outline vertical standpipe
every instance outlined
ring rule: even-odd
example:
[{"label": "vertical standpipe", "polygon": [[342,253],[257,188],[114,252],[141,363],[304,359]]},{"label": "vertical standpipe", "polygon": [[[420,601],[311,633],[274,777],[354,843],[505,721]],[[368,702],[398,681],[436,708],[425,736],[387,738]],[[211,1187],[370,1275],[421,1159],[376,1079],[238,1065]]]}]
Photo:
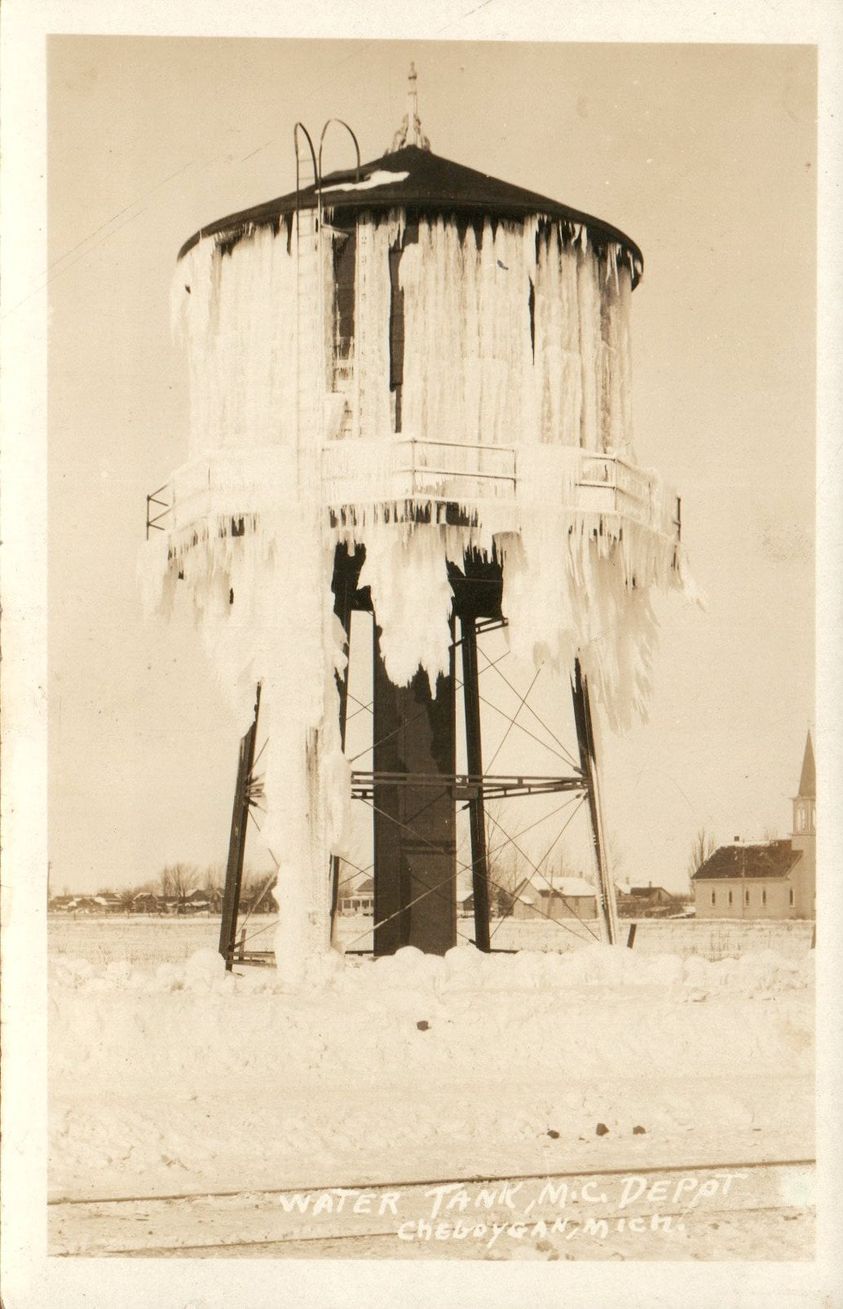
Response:
[{"label": "vertical standpipe", "polygon": [[375,624],[373,657],[374,697],[373,799],[374,813],[374,954],[383,956],[409,944],[428,953],[443,954],[456,944],[456,829],[453,775],[455,771],[455,683],[452,653],[450,674],[439,678],[432,696],[426,673],[419,670],[406,688],[394,685],[387,676]]}]

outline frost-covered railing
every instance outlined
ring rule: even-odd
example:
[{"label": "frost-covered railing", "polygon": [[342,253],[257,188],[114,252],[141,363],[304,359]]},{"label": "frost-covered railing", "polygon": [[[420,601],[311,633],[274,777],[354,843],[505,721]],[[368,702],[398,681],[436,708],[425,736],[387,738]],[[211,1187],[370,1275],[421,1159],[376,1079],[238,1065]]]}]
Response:
[{"label": "frost-covered railing", "polygon": [[[346,523],[362,522],[385,506],[394,507],[390,517],[400,517],[407,506],[457,505],[482,518],[486,506],[499,530],[519,530],[519,516],[532,505],[554,504],[556,508],[605,520],[608,515],[634,523],[678,542],[681,529],[678,500],[652,472],[638,467],[622,456],[557,445],[496,446],[443,440],[423,441],[407,437],[383,441],[350,439],[326,442],[320,452],[321,499],[332,518]],[[277,446],[215,450],[180,467],[159,494],[172,506],[152,524],[166,531],[181,530],[209,517],[238,519],[293,504],[297,493],[296,455],[293,447]]]},{"label": "frost-covered railing", "polygon": [[396,438],[389,441],[348,440],[327,443],[322,450],[322,486],[326,504],[334,508],[396,503],[421,499],[475,505],[490,500],[515,503],[517,482],[517,456],[514,448],[439,440],[421,441],[410,438]]},{"label": "frost-covered railing", "polygon": [[485,505],[501,530],[507,525],[507,509],[512,513],[511,530],[519,530],[519,516],[527,507],[551,502],[563,509],[603,518],[609,515],[631,521],[678,542],[680,534],[679,500],[654,473],[640,468],[619,454],[589,452],[578,447],[545,444],[535,445],[499,446],[441,440],[431,441],[406,438],[388,442],[340,441],[325,444],[322,453],[322,485],[325,502],[332,510],[363,511],[370,506],[419,502],[461,506],[482,518]]}]

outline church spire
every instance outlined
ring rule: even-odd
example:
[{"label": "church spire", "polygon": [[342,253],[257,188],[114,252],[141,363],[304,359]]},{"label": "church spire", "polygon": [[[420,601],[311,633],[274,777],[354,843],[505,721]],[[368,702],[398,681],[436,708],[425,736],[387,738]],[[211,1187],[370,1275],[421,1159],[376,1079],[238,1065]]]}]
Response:
[{"label": "church spire", "polygon": [[805,848],[805,842],[813,839],[816,828],[816,779],[814,754],[810,731],[807,736],[803,759],[798,792],[793,801],[793,818],[792,841],[794,848]]},{"label": "church spire", "polygon": [[816,799],[816,786],[815,761],[810,730],[807,735],[798,792],[799,797]]}]

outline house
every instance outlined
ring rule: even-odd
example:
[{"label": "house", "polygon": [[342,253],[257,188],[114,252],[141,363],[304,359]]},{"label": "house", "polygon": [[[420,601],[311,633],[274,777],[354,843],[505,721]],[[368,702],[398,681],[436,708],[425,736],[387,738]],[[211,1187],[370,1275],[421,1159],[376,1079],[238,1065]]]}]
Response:
[{"label": "house", "polygon": [[367,914],[372,915],[374,911],[374,884],[373,879],[367,878],[339,898],[339,910],[342,915],[355,914]]},{"label": "house", "polygon": [[[517,919],[532,918],[539,916],[536,906],[538,897],[534,887],[529,882],[526,887],[519,890],[515,901],[506,890],[490,887],[490,914],[493,918],[503,916]],[[458,897],[458,914],[462,917],[474,917],[474,896],[471,892]]]},{"label": "house", "polygon": [[[524,880],[516,890],[514,902],[510,893],[502,892],[497,898],[491,897],[491,912],[493,917],[500,916],[517,919],[589,919],[597,916],[595,888],[583,879],[575,876],[558,876],[552,875],[540,883],[539,877]],[[474,896],[470,893],[458,899],[458,911],[463,916],[472,916],[474,911]]]},{"label": "house", "polygon": [[91,912],[96,913],[120,913],[123,907],[121,898],[115,894],[110,892],[101,893],[89,898]]},{"label": "house", "polygon": [[815,763],[810,732],[807,737],[797,795],[793,799],[792,837],[758,844],[744,844],[738,841],[718,848],[691,877],[697,918],[810,919],[815,916],[816,824],[816,788]]},{"label": "house", "polygon": [[616,885],[616,897],[619,916],[630,918],[669,916],[679,910],[675,897],[662,886],[653,886],[651,882],[646,886]]},{"label": "house", "polygon": [[195,889],[183,898],[182,912],[189,913],[193,913],[208,912],[211,907],[211,903],[209,895],[207,891],[200,889]]},{"label": "house", "polygon": [[153,914],[161,912],[160,897],[155,893],[148,890],[137,892],[132,898],[131,911],[133,913]]},{"label": "house", "polygon": [[548,917],[555,920],[575,918],[580,919],[593,919],[597,917],[597,903],[595,887],[582,878],[574,876],[563,876],[550,878],[551,884],[532,888],[538,892],[538,904],[540,916]]},{"label": "house", "polygon": [[273,874],[260,885],[247,890],[241,895],[240,908],[251,913],[277,913],[278,905],[274,895],[275,875]]},{"label": "house", "polygon": [[77,907],[77,896],[66,894],[52,897],[49,901],[48,907],[51,912],[74,912]]}]

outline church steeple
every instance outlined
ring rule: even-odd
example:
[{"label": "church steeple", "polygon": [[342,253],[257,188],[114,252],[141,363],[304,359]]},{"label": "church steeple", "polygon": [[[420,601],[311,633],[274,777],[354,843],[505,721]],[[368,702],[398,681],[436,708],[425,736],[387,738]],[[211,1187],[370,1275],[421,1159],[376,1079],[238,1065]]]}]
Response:
[{"label": "church steeple", "polygon": [[805,840],[814,836],[816,828],[816,781],[815,762],[811,735],[808,731],[803,759],[798,791],[793,800],[793,845],[802,844]]}]

